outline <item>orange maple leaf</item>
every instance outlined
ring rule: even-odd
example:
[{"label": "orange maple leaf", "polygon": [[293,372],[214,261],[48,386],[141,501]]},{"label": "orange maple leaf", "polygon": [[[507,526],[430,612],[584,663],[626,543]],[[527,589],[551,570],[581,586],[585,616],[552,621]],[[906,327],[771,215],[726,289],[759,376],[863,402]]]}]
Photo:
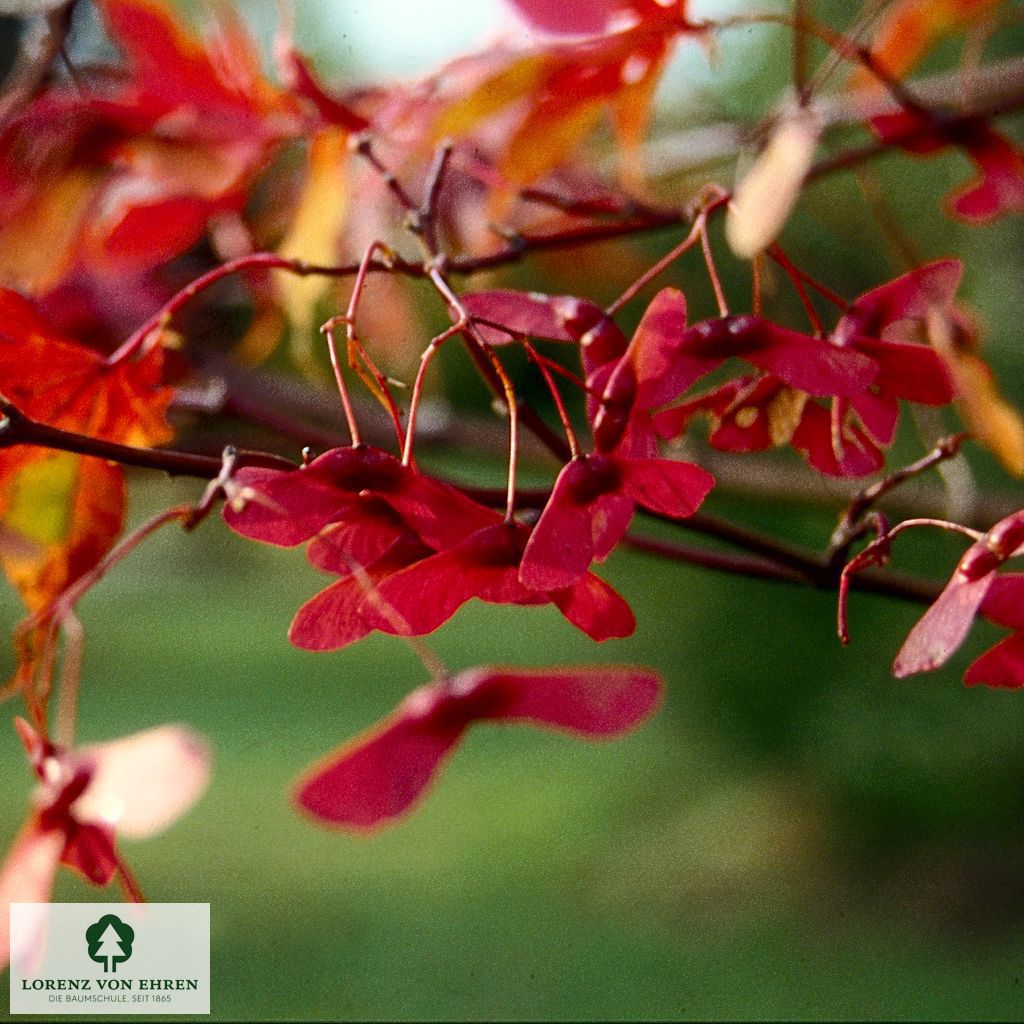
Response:
[{"label": "orange maple leaf", "polygon": [[[0,288],[0,391],[26,416],[46,425],[118,443],[140,446],[167,442],[173,434],[165,416],[173,392],[161,385],[162,351],[157,345],[137,360],[108,365],[99,353],[61,336],[18,294]],[[107,552],[121,531],[126,501],[122,469],[95,458],[26,447],[0,450],[0,525],[25,542],[0,552],[0,563],[31,611],[43,608]]]}]

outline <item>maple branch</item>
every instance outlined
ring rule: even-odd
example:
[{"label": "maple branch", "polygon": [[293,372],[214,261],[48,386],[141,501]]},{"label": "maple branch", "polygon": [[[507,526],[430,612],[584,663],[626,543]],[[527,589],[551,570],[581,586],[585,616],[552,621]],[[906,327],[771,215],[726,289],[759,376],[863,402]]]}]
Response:
[{"label": "maple branch", "polygon": [[[953,115],[930,111],[928,119],[916,120],[901,132],[824,157],[812,166],[804,179],[808,183],[836,172],[849,169],[892,150],[928,138],[939,130],[954,142],[956,133],[973,122],[1024,108],[1024,58],[1016,58],[974,72],[972,104]],[[333,265],[315,264],[269,252],[249,253],[212,269],[181,289],[106,359],[108,366],[129,358],[153,340],[193,298],[228,276],[247,270],[279,269],[299,276],[349,277],[361,273],[389,272],[414,277],[431,277],[430,259],[420,262],[389,254],[387,258]],[[507,245],[490,253],[445,258],[445,272],[457,275],[469,275],[519,262],[527,255],[644,234],[675,226],[692,224],[696,215],[688,210],[652,207],[630,201],[623,206],[624,218],[571,226],[558,231],[536,234],[517,232]],[[417,206],[394,174],[376,157],[369,134],[359,135],[353,148],[376,169],[407,215],[407,225],[423,245],[429,258],[440,256],[436,236],[436,204],[452,151],[448,144],[441,146],[429,174],[423,206]],[[872,94],[866,98],[856,93],[845,101],[811,105],[823,126],[855,121],[904,108],[888,94],[882,103]],[[936,96],[943,101],[961,81],[960,71],[911,83],[916,106]],[[524,189],[520,198],[559,205],[558,198],[540,188]],[[732,146],[721,157],[738,152],[744,144],[743,133],[733,131]],[[527,415],[523,421],[532,430],[544,430]],[[562,205],[573,213],[583,212],[577,207]],[[484,370],[493,388],[497,382]],[[597,215],[598,211],[587,207],[587,212]],[[483,367],[478,353],[474,358]]]},{"label": "maple branch", "polygon": [[57,60],[64,55],[64,48],[78,0],[66,0],[45,14],[37,15],[34,20],[24,31],[16,61],[4,84],[4,94],[0,99],[0,132],[11,123],[49,77]]},{"label": "maple branch", "polygon": [[[735,158],[748,147],[756,128],[729,122],[721,122],[664,136],[647,144],[646,165],[651,175],[664,176],[700,170],[712,164]],[[1024,57],[1012,57],[980,68],[971,75],[971,103],[959,106],[958,115],[968,119],[999,116],[1024,108]],[[806,108],[823,130],[860,124],[875,117],[900,112],[903,108],[888,92],[860,89],[812,100]],[[948,104],[960,95],[964,75],[961,69],[909,80],[905,85],[919,103],[931,106]],[[891,140],[860,145],[821,161],[812,168],[808,179],[814,180],[834,172],[877,157],[895,148]],[[909,136],[899,141],[912,141]]]},{"label": "maple branch", "polygon": [[[213,479],[221,472],[223,460],[205,455],[142,447],[129,446],[59,429],[38,422],[24,415],[6,398],[0,395],[0,411],[3,415],[0,425],[0,450],[21,445],[33,446],[91,456],[125,465],[158,470],[174,475]],[[239,450],[237,454],[237,464],[280,469],[293,469],[295,464],[284,458],[268,453]]]},{"label": "maple branch", "polygon": [[[781,582],[800,583],[820,589],[835,590],[838,577],[831,564],[798,547],[785,543],[746,527],[700,512],[686,520],[677,520],[644,511],[647,517],[660,519],[690,531],[721,540],[750,553],[746,556],[719,552],[629,534],[629,543],[641,550],[715,570]],[[0,449],[23,444],[101,458],[124,465],[213,481],[224,474],[225,458],[177,451],[127,446],[53,428],[24,416],[10,401],[0,395]],[[930,581],[888,573],[875,575],[869,572],[854,578],[854,588],[919,602],[931,602],[939,591]],[[231,449],[232,464],[291,470],[299,468],[294,462],[271,453]],[[499,508],[509,499],[506,489],[470,486],[446,480],[473,499]],[[548,489],[517,489],[515,493],[515,506],[525,509],[542,509],[551,495]]]},{"label": "maple branch", "polygon": [[731,574],[772,581],[789,582],[806,585],[813,583],[809,576],[795,569],[755,555],[716,551],[692,545],[650,537],[630,531],[622,542],[632,549],[663,558]]},{"label": "maple branch", "polygon": [[453,151],[453,144],[446,140],[439,148],[427,176],[427,184],[424,191],[424,200],[414,219],[410,223],[410,228],[421,235],[428,251],[436,254],[439,250],[436,219],[438,203],[444,179]]},{"label": "maple branch", "polygon": [[[337,391],[327,386],[259,368],[240,368],[218,355],[201,352],[200,366],[213,374],[207,385],[215,394],[212,404],[204,397],[190,404],[180,390],[175,405],[205,415],[222,413],[239,417],[282,438],[322,450],[348,444],[347,432],[336,427]],[[778,459],[774,452],[748,453],[741,457],[701,446],[698,461],[718,479],[716,493],[728,493],[759,501],[818,508],[853,502],[864,485],[851,478],[834,478],[824,492],[819,477],[803,464]],[[417,444],[492,451],[505,435],[505,428],[492,418],[465,413],[450,417],[444,403],[435,399],[431,413],[417,418]],[[948,508],[947,496],[939,486],[917,479],[883,495],[886,509],[898,518],[921,514],[943,516]],[[976,494],[966,524],[986,528],[1020,507],[1020,496],[1007,488]],[[363,440],[379,447],[387,446],[395,436],[378,419],[369,419],[363,425]],[[524,455],[543,456],[545,449],[540,441],[524,433]],[[549,368],[583,390],[583,381],[559,364],[548,361]],[[353,402],[360,417],[371,411],[370,399],[354,394]],[[485,320],[477,318],[477,323],[493,326]]]},{"label": "maple branch", "polygon": [[[158,332],[168,327],[174,316],[184,308],[193,298],[228,276],[247,270],[265,269],[281,269],[300,276],[320,275],[334,277],[344,277],[356,274],[359,269],[359,263],[334,266],[324,266],[307,263],[301,260],[287,258],[271,252],[258,252],[244,255],[217,266],[194,280],[180,290],[159,310],[147,320],[120,346],[106,358],[107,365],[114,365],[133,356]],[[386,266],[382,260],[380,268]]]},{"label": "maple branch", "polygon": [[[838,589],[837,579],[826,564],[812,558],[807,559],[805,572],[791,566],[781,566],[776,562],[758,556],[714,551],[690,545],[648,537],[630,531],[622,543],[636,550],[715,571],[769,581],[798,584],[832,592]],[[848,584],[851,589],[930,605],[942,590],[940,585],[906,574],[868,570],[850,578]]]},{"label": "maple branch", "polygon": [[408,214],[414,214],[418,212],[418,208],[395,174],[378,157],[373,147],[372,135],[368,132],[363,132],[353,140],[353,149],[357,153],[372,166],[396,200],[401,208]]},{"label": "maple branch", "polygon": [[864,516],[883,496],[918,475],[956,456],[969,435],[962,432],[940,440],[931,451],[914,462],[893,472],[865,488],[855,496],[841,516],[830,541],[831,563],[834,568],[841,569],[848,559],[850,547],[857,538],[863,535],[864,529],[860,522]]}]

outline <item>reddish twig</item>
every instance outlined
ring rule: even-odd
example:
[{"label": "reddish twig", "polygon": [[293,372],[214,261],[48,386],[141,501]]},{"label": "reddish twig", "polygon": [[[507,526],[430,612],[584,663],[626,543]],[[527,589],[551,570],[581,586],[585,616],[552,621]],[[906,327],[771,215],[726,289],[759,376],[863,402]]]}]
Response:
[{"label": "reddish twig", "polygon": [[[162,471],[171,475],[212,479],[221,471],[222,459],[190,453],[123,445],[51,427],[26,417],[5,398],[0,397],[0,412],[4,413],[0,425],[0,449],[21,445],[35,446],[95,457],[125,465]],[[293,469],[295,464],[283,458],[269,453],[238,450],[236,458],[237,464],[282,469]]]},{"label": "reddish twig", "polygon": [[956,456],[969,435],[963,432],[941,439],[930,452],[914,462],[893,472],[865,488],[855,496],[841,515],[830,541],[830,558],[832,566],[837,569],[847,561],[850,546],[864,531],[859,525],[863,517],[888,493],[924,472]]},{"label": "reddish twig", "polygon": [[[223,473],[224,459],[184,452],[124,446],[48,427],[26,418],[1,398],[0,409],[7,417],[0,425],[0,447],[18,444],[26,444],[98,457],[123,464],[207,480],[216,480]],[[760,558],[763,565],[757,572],[762,578],[793,582],[799,579],[816,588],[835,589],[836,576],[830,565],[804,550],[769,537],[759,532],[702,512],[685,520],[663,519],[677,527],[720,540]],[[916,601],[930,601],[937,592],[931,582],[890,575],[876,579],[867,575],[858,585],[858,589]],[[248,465],[294,471],[298,466],[286,459],[269,453],[238,450],[234,455],[234,466]],[[500,507],[508,497],[507,489],[475,487],[446,480],[468,496],[483,503]],[[549,489],[517,489],[514,498],[516,508],[542,509],[550,496]],[[690,548],[665,542],[662,551],[664,555],[688,562]],[[694,563],[725,570],[727,562],[702,554]],[[648,517],[663,518],[646,511]],[[768,567],[774,565],[774,574]]]}]

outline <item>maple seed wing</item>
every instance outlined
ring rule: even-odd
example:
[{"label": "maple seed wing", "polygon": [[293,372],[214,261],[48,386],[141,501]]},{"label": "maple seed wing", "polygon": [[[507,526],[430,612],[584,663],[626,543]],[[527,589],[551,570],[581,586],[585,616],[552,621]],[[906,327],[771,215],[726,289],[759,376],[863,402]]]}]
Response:
[{"label": "maple seed wing", "polygon": [[533,595],[518,581],[519,541],[504,524],[479,531],[454,548],[424,559],[382,581],[373,593],[364,599],[360,612],[373,627],[392,634],[407,635],[423,635],[431,632],[446,621],[465,603],[475,597],[493,603],[514,603]]},{"label": "maple seed wing", "polygon": [[295,803],[320,821],[337,826],[361,830],[372,830],[405,814],[422,798],[444,761],[458,744],[463,728],[438,728],[428,716],[402,714],[401,710],[395,717],[329,756],[321,766],[312,768],[295,788]]},{"label": "maple seed wing", "polygon": [[42,923],[28,935],[21,935],[17,946],[11,946],[8,926],[11,902],[32,903],[49,903],[64,842],[64,833],[59,830],[43,830],[34,822],[29,822],[17,837],[0,870],[0,917],[6,926],[0,929],[0,971],[12,960],[24,969],[41,955],[44,937]]},{"label": "maple seed wing", "polygon": [[607,24],[615,13],[623,7],[628,5],[619,0],[573,0],[572,4],[561,0],[508,0],[521,16],[533,28],[556,35],[598,35],[605,31]]},{"label": "maple seed wing", "polygon": [[975,580],[967,580],[960,573],[956,573],[930,608],[912,629],[895,660],[893,671],[897,678],[932,670],[944,664],[964,640],[992,582],[993,573],[988,573]]},{"label": "maple seed wing", "polygon": [[328,523],[340,516],[352,506],[353,497],[327,487],[305,470],[276,470],[254,467],[243,467],[235,473],[232,479],[235,497],[224,505],[223,517],[226,524],[237,533],[250,539],[285,547],[295,546],[311,538]]},{"label": "maple seed wing", "polygon": [[297,647],[312,651],[327,651],[340,649],[366,636],[374,627],[358,611],[367,595],[363,582],[359,576],[354,574],[340,580],[318,593],[298,609],[289,631],[289,640]]},{"label": "maple seed wing", "polygon": [[487,675],[480,685],[498,689],[503,695],[502,709],[495,719],[524,720],[591,738],[618,736],[635,728],[653,714],[661,699],[662,683],[658,674],[635,667],[608,667],[555,668],[526,671],[511,669],[496,669]]},{"label": "maple seed wing", "polygon": [[[579,337],[572,330],[572,325],[583,320],[597,324],[605,317],[603,311],[593,303],[569,296],[554,296],[510,290],[464,293],[459,299],[469,316],[490,322],[476,325],[480,335],[489,345],[502,345],[513,341],[517,336],[530,337],[572,344],[578,343]],[[509,331],[501,330],[489,324],[505,326]]]},{"label": "maple seed wing", "polygon": [[716,368],[725,358],[691,354],[685,351],[687,320],[687,304],[684,294],[676,288],[665,288],[657,294],[646,309],[628,348],[624,362],[632,367],[637,381],[636,402],[640,407],[648,410],[673,400],[700,377]]},{"label": "maple seed wing", "polygon": [[853,337],[858,335],[882,339],[890,325],[909,319],[921,319],[933,308],[944,309],[950,305],[962,277],[963,267],[959,260],[946,259],[924,264],[865,293],[855,300],[841,318],[832,334],[833,341],[840,346],[849,344]]},{"label": "maple seed wing", "polygon": [[878,340],[859,337],[856,343],[859,350],[876,361],[880,371],[874,383],[879,392],[917,403],[938,406],[948,404],[954,397],[953,386],[949,370],[941,356],[931,348],[920,344]]},{"label": "maple seed wing", "polygon": [[632,501],[612,493],[580,494],[576,478],[587,471],[587,465],[580,459],[563,466],[545,507],[526,544],[519,572],[520,581],[532,590],[549,591],[571,586],[585,574],[594,558],[606,556],[621,538],[627,528],[633,512]]},{"label": "maple seed wing", "polygon": [[980,613],[990,621],[1014,630],[1024,631],[1024,573],[1005,573],[998,576],[993,580],[981,606]]},{"label": "maple seed wing", "polygon": [[966,672],[964,680],[966,685],[976,685],[980,684],[996,687],[1016,689],[1024,687],[1024,634],[1014,633],[1001,641],[974,661]]},{"label": "maple seed wing", "polygon": [[850,396],[858,393],[870,384],[878,372],[878,366],[872,359],[851,349],[845,349],[794,331],[766,322],[768,344],[760,348],[738,353],[750,363],[774,375],[792,387],[816,396]]},{"label": "maple seed wing", "polygon": [[630,459],[618,458],[617,463],[621,466],[626,491],[635,502],[652,511],[677,518],[684,518],[694,514],[715,484],[715,479],[710,473],[691,463],[667,459]]},{"label": "maple seed wing", "polygon": [[549,597],[566,619],[592,639],[599,642],[610,639],[628,637],[634,632],[636,625],[635,617],[627,602],[608,584],[594,573],[587,573],[571,587],[550,592]]},{"label": "maple seed wing", "polygon": [[84,748],[80,755],[92,766],[93,774],[86,789],[71,809],[77,821],[116,827],[118,834],[132,838],[144,838],[162,831],[188,810],[202,796],[209,779],[209,754],[205,743],[188,729],[172,726],[162,726],[107,743]]}]

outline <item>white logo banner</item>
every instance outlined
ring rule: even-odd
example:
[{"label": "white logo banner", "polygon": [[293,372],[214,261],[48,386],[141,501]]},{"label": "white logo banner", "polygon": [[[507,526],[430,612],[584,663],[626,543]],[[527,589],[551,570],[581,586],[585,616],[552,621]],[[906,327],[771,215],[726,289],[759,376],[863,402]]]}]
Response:
[{"label": "white logo banner", "polygon": [[64,904],[11,903],[10,915],[11,962],[10,973],[10,1013],[59,1014],[84,1013],[97,1014],[208,1014],[210,1010],[210,904],[110,903]]}]

